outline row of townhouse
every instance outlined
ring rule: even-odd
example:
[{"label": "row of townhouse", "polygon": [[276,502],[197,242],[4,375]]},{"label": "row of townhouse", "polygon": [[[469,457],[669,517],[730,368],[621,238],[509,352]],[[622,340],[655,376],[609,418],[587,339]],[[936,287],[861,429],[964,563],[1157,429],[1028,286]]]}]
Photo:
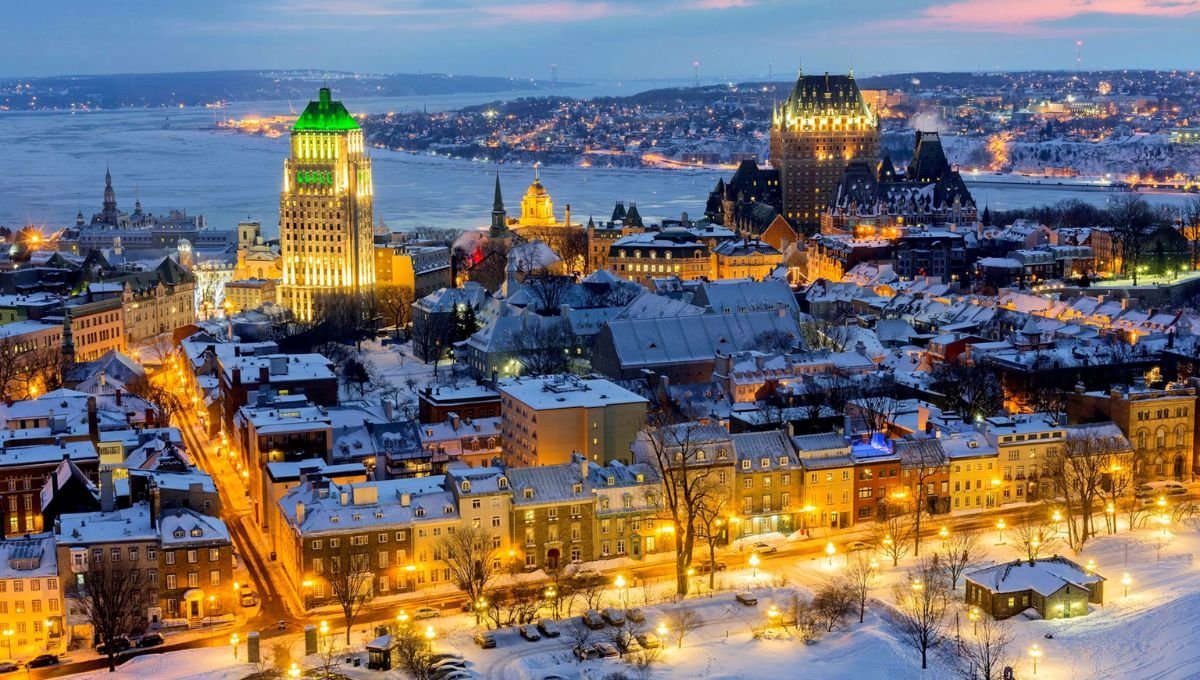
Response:
[{"label": "row of townhouse", "polygon": [[487,554],[497,570],[558,572],[569,564],[622,556],[636,559],[672,548],[671,533],[658,519],[657,478],[650,466],[615,462],[601,466],[578,457],[569,463],[531,468],[475,467],[453,464],[442,475],[374,481],[336,481],[316,464],[276,501],[277,520],[270,523],[272,540],[289,582],[310,608],[333,601],[330,577],[349,565],[356,571],[370,571],[370,596],[384,596],[452,582],[452,568],[447,562],[448,543],[454,533],[469,527],[487,537]]}]

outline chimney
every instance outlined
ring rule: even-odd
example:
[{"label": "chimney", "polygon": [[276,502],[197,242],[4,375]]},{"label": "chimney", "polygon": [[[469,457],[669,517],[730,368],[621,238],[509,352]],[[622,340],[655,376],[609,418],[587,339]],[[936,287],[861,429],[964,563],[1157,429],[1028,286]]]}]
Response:
[{"label": "chimney", "polygon": [[456,412],[452,412],[448,414],[450,424],[453,430],[457,432],[461,425],[461,420],[459,416]]},{"label": "chimney", "polygon": [[345,490],[340,490],[340,495],[339,499],[340,505],[345,506],[350,505],[350,493]]},{"label": "chimney", "polygon": [[242,381],[241,374],[241,369],[238,367],[234,367],[231,372],[232,376],[231,378],[233,386],[240,386]]},{"label": "chimney", "polygon": [[258,380],[259,384],[270,384],[270,368],[266,366],[261,366],[259,369],[259,375]]},{"label": "chimney", "polygon": [[160,491],[156,482],[151,480],[149,487],[150,495],[149,503],[150,515],[150,526],[152,530],[157,528],[158,521],[161,511],[161,500]]},{"label": "chimney", "polygon": [[115,491],[113,477],[113,473],[111,469],[105,469],[100,471],[100,494],[101,512],[111,512],[115,510]]},{"label": "chimney", "polygon": [[302,525],[305,519],[306,508],[303,502],[297,502],[295,511],[296,519],[298,525]]},{"label": "chimney", "polygon": [[99,438],[99,430],[97,408],[95,396],[89,396],[87,400],[87,414],[89,437],[93,443],[98,442]]},{"label": "chimney", "polygon": [[115,403],[118,407],[122,405],[122,391],[120,388],[116,388],[114,393],[115,397]]}]

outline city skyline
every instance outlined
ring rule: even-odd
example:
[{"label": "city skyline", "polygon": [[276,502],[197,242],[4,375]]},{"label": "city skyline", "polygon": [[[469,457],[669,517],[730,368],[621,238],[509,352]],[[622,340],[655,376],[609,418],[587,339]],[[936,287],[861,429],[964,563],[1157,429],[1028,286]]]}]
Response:
[{"label": "city skyline", "polygon": [[[98,4],[73,1],[53,6],[25,5],[5,7],[5,37],[11,47],[4,77],[159,71],[302,68],[374,72],[438,72],[548,78],[552,62],[562,80],[657,78],[692,78],[696,61],[701,79],[788,75],[801,65],[811,72],[839,72],[851,67],[862,74],[945,69],[973,70],[1072,69],[1078,64],[1085,69],[1132,68],[1186,69],[1192,65],[1191,37],[1200,26],[1200,1],[1102,0],[1087,3],[1020,0],[999,5],[985,0],[924,0],[901,8],[876,0],[846,6],[822,0],[798,3],[769,0],[657,0],[650,2],[575,0],[505,0],[499,2],[400,0],[257,0],[245,2],[214,1],[200,5],[173,5],[162,10],[132,3]],[[137,50],[95,50],[97,34],[136,37]],[[155,53],[152,69],[146,67],[146,54]]]}]

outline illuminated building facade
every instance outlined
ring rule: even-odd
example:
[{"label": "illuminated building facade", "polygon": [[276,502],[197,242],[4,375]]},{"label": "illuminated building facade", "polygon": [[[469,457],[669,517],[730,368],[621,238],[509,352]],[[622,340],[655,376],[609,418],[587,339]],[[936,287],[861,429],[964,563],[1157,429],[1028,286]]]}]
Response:
[{"label": "illuminated building facade", "polygon": [[852,74],[845,76],[831,76],[827,73],[823,76],[799,76],[789,98],[774,110],[771,129],[770,158],[772,166],[778,169],[784,216],[792,223],[810,230],[816,228],[846,165],[853,159],[864,159],[873,164],[879,161],[880,147],[877,119],[864,100]]},{"label": "illuminated building facade", "polygon": [[545,227],[554,226],[558,224],[554,216],[552,199],[543,185],[540,181],[540,177],[535,167],[535,177],[522,199],[520,216],[517,227]]},{"label": "illuminated building facade", "polygon": [[311,101],[293,126],[291,138],[291,158],[285,162],[284,185],[280,205],[280,230],[283,280],[280,289],[280,302],[301,319],[312,319],[314,302],[324,293],[335,291],[356,293],[375,286],[371,160],[365,155],[362,129],[340,101],[332,101],[329,88],[321,88],[318,101]]}]

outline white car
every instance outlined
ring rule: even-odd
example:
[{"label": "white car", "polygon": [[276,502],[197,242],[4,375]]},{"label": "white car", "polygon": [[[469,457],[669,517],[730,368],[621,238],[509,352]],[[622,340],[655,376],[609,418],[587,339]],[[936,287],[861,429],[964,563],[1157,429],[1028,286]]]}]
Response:
[{"label": "white car", "polygon": [[775,546],[764,542],[758,542],[751,546],[753,552],[760,554],[769,554],[776,553],[779,549]]}]

